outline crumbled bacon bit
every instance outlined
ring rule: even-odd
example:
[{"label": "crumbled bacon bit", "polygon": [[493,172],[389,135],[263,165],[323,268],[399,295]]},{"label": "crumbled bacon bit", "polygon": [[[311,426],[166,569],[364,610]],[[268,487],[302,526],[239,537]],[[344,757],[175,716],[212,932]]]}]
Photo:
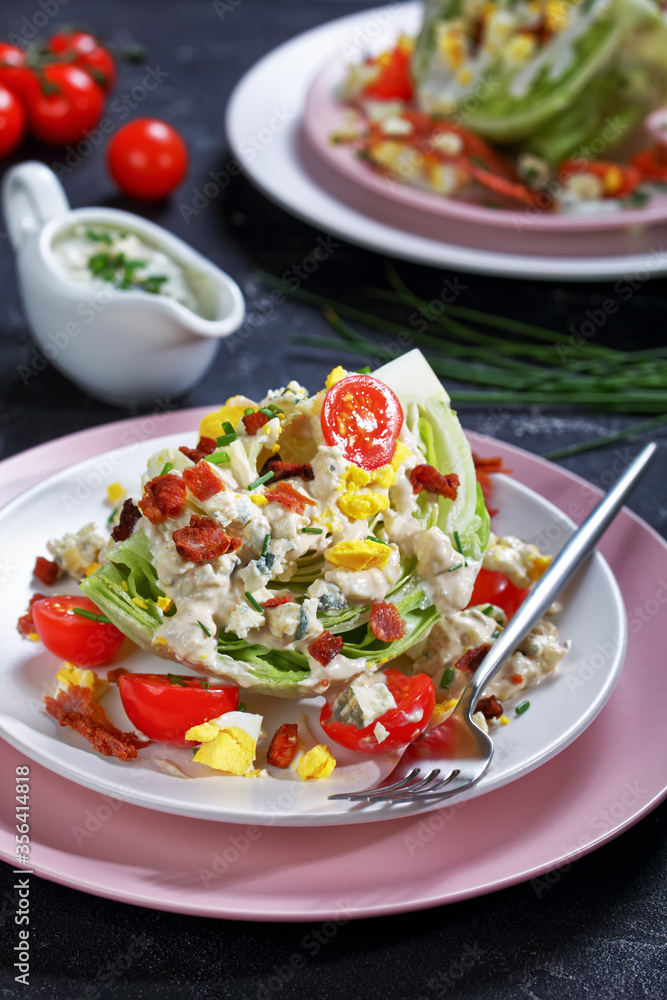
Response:
[{"label": "crumbled bacon bit", "polygon": [[211,519],[193,514],[187,527],[180,528],[173,532],[173,538],[178,554],[184,559],[198,563],[210,561],[224,554],[236,551],[242,544],[242,538],[227,536],[223,528]]},{"label": "crumbled bacon bit", "polygon": [[265,609],[274,608],[288,603],[292,603],[294,599],[291,596],[285,595],[284,596],[272,598],[262,604]]},{"label": "crumbled bacon bit", "polygon": [[183,470],[182,476],[188,488],[195,498],[202,502],[225,489],[224,484],[209,462],[201,460],[193,467]]},{"label": "crumbled bacon bit", "polygon": [[334,635],[326,629],[308,646],[308,653],[315,659],[325,667],[334,657],[340,653],[343,647],[343,637]]},{"label": "crumbled bacon bit", "polygon": [[34,576],[42,583],[47,586],[53,585],[59,577],[61,572],[60,567],[57,563],[40,556],[37,556],[33,572]]},{"label": "crumbled bacon bit", "polygon": [[270,746],[267,754],[267,763],[271,765],[284,769],[288,767],[293,759],[297,748],[298,734],[298,728],[297,724],[286,723],[281,725],[272,738]]},{"label": "crumbled bacon bit", "polygon": [[523,677],[520,673],[516,673],[511,676],[511,679],[512,683],[517,684],[521,684],[523,681]]},{"label": "crumbled bacon bit", "polygon": [[421,464],[408,471],[408,475],[415,494],[419,494],[424,490],[434,493],[448,499],[455,500],[460,482],[458,475],[454,473],[443,475],[430,465]]},{"label": "crumbled bacon bit", "polygon": [[247,414],[241,417],[248,435],[255,436],[260,428],[266,424],[270,418],[264,413],[257,411],[251,414]]},{"label": "crumbled bacon bit", "polygon": [[484,716],[487,720],[499,718],[503,715],[503,707],[494,694],[479,700],[474,711],[481,711]]},{"label": "crumbled bacon bit", "polygon": [[120,677],[130,673],[126,668],[122,667],[117,667],[107,673],[106,679],[108,683],[115,683],[117,684]]},{"label": "crumbled bacon bit", "polygon": [[454,665],[456,669],[463,670],[467,670],[473,672],[478,668],[490,648],[490,644],[483,644],[468,650],[464,653]]},{"label": "crumbled bacon bit", "polygon": [[283,480],[294,477],[299,477],[304,481],[309,481],[314,479],[314,472],[311,465],[307,463],[301,464],[286,462],[282,461],[278,455],[271,457],[264,463],[260,475],[263,475],[270,471],[274,472],[272,483],[276,483]]},{"label": "crumbled bacon bit", "polygon": [[372,606],[370,617],[370,628],[376,638],[384,642],[390,642],[402,638],[405,634],[405,623],[395,606],[388,602],[382,601]]},{"label": "crumbled bacon bit", "polygon": [[152,524],[157,524],[181,514],[185,507],[187,496],[187,488],[183,479],[175,475],[169,473],[165,475],[155,477],[145,485],[143,497],[139,502],[139,506],[144,514]]},{"label": "crumbled bacon bit", "polygon": [[120,731],[111,723],[102,707],[94,701],[92,691],[88,688],[70,684],[66,689],[59,692],[55,698],[48,696],[44,698],[46,710],[62,726],[70,726],[90,742],[94,749],[106,756],[113,756],[121,760],[129,760],[137,757],[137,750],[147,745],[146,741],[140,739],[134,732],[128,733]]},{"label": "crumbled bacon bit", "polygon": [[25,614],[19,617],[17,624],[17,629],[20,635],[26,638],[37,633],[32,615],[32,609],[35,602],[44,598],[43,594],[36,592],[31,596],[28,608]]},{"label": "crumbled bacon bit", "polygon": [[217,449],[217,443],[215,439],[205,436],[201,436],[198,442],[196,449],[192,449],[185,446],[179,447],[179,451],[196,463],[203,459]]},{"label": "crumbled bacon bit", "polygon": [[294,489],[292,485],[286,482],[281,482],[276,487],[266,491],[264,495],[269,502],[278,502],[289,508],[299,515],[303,515],[306,504],[316,506],[316,502],[300,492]]},{"label": "crumbled bacon bit", "polygon": [[119,522],[112,530],[111,536],[114,541],[125,541],[132,535],[133,529],[136,523],[141,517],[141,512],[135,504],[132,499],[128,498],[124,502],[121,512]]}]

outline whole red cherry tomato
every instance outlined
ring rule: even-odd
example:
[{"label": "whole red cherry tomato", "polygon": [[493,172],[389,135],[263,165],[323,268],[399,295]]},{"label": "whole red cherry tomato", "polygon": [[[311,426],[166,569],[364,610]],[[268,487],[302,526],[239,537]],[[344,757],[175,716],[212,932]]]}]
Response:
[{"label": "whole red cherry tomato", "polygon": [[4,157],[15,151],[21,143],[26,131],[26,112],[18,96],[4,86],[0,85],[0,157]]},{"label": "whole red cherry tomato", "polygon": [[54,63],[43,67],[38,74],[39,88],[29,98],[27,104],[29,127],[35,138],[48,144],[64,146],[78,141],[86,130],[92,129],[100,119],[104,102],[104,92],[85,70],[73,65]]},{"label": "whole red cherry tomato", "polygon": [[238,686],[231,684],[210,684],[208,680],[201,678],[154,674],[128,674],[121,675],[118,679],[120,693],[125,711],[133,725],[151,739],[157,742],[181,747],[194,746],[185,739],[185,733],[191,728],[237,708],[239,692]]},{"label": "whole red cherry tomato", "polygon": [[[361,753],[370,754],[381,753],[405,746],[426,730],[431,718],[435,702],[435,691],[432,679],[425,673],[407,676],[394,669],[386,669],[385,674],[388,687],[396,703],[396,708],[389,710],[364,728],[357,728],[354,724],[331,720],[332,706],[328,701],[321,709],[320,724],[328,736],[337,744]],[[389,733],[380,743],[374,731],[379,722]]]},{"label": "whole red cherry tomato", "polygon": [[0,42],[0,83],[19,97],[25,102],[31,94],[36,93],[37,87],[36,77],[27,66],[25,52],[18,47],[5,42]]},{"label": "whole red cherry tomato", "polygon": [[396,447],[396,442],[403,423],[403,412],[399,400],[390,388],[380,380],[369,375],[357,374],[345,377],[331,387],[325,397],[321,415],[321,423],[325,441],[331,445],[339,445],[347,460],[367,470],[376,469],[390,462]]},{"label": "whole red cherry tomato", "polygon": [[124,640],[124,636],[115,626],[78,615],[74,611],[75,607],[99,616],[99,608],[89,599],[81,595],[58,595],[37,600],[32,606],[32,615],[36,631],[46,648],[56,656],[83,668],[91,668],[103,664],[117,652]]},{"label": "whole red cherry tomato", "polygon": [[502,608],[505,612],[508,619],[512,617],[529,592],[529,588],[517,588],[504,573],[481,568],[476,579],[469,607],[492,604]]},{"label": "whole red cherry tomato", "polygon": [[122,191],[128,196],[143,200],[159,200],[168,196],[182,181],[186,173],[188,162],[187,148],[179,133],[167,123],[157,119],[143,118],[131,122],[119,129],[112,138],[107,148],[107,161],[111,175]]},{"label": "whole red cherry tomato", "polygon": [[47,47],[48,51],[57,54],[62,54],[67,60],[85,69],[105,92],[109,92],[115,84],[116,78],[116,71],[114,59],[110,52],[90,33],[81,31],[64,31],[54,35],[48,40]]}]

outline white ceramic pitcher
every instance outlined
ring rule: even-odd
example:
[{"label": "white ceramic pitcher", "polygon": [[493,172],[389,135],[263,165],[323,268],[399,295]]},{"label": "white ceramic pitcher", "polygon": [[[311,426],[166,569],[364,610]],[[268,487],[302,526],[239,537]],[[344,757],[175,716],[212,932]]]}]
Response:
[{"label": "white ceramic pitcher", "polygon": [[[71,209],[61,183],[50,169],[39,162],[27,162],[10,169],[3,180],[2,199],[7,229],[17,257],[18,273],[25,312],[42,354],[59,370],[89,394],[118,405],[147,404],[159,397],[181,394],[198,382],[213,361],[220,340],[234,332],[244,320],[245,306],[239,287],[228,275],[168,231],[129,212],[100,207]],[[138,290],[118,290],[111,284],[101,287],[71,280],[55,262],[53,243],[83,223],[86,227],[107,226],[134,234],[169,257],[183,268],[189,288],[198,304],[198,314],[170,297]]]}]

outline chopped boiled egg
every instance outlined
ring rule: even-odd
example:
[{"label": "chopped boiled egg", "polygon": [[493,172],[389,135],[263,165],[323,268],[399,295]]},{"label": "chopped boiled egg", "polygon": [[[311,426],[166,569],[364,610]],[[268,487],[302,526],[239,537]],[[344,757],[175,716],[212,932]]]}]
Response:
[{"label": "chopped boiled egg", "polygon": [[205,416],[201,421],[199,430],[200,436],[215,438],[224,434],[223,423],[228,422],[235,428],[236,428],[244,414],[246,406],[234,402],[235,397],[231,397],[223,407]]},{"label": "chopped boiled egg", "polygon": [[360,520],[365,520],[388,508],[390,504],[389,498],[373,492],[367,491],[363,492],[347,492],[338,498],[337,504],[342,513],[351,519]]},{"label": "chopped boiled egg", "polygon": [[87,688],[92,692],[93,700],[97,700],[106,689],[108,685],[106,681],[99,678],[95,672],[91,670],[83,670],[72,664],[66,662],[64,666],[59,670],[56,676],[57,680],[57,686],[56,695],[72,686]]},{"label": "chopped boiled egg", "polygon": [[107,500],[110,505],[115,505],[121,500],[125,498],[126,494],[125,488],[118,482],[110,484],[107,488]]},{"label": "chopped boiled egg", "polygon": [[297,772],[302,781],[321,779],[330,776],[336,765],[336,761],[329,747],[323,744],[318,744],[300,757],[297,762]]},{"label": "chopped boiled egg", "polygon": [[391,546],[369,540],[346,539],[333,546],[324,553],[325,559],[333,565],[353,570],[366,570],[385,566],[391,554]]},{"label": "chopped boiled egg", "polygon": [[205,764],[217,770],[225,771],[237,775],[243,775],[251,770],[255,759],[257,744],[261,734],[262,716],[245,712],[228,712],[215,719],[191,728],[186,733],[186,739],[193,742],[202,742],[201,746],[194,755],[194,762]]}]

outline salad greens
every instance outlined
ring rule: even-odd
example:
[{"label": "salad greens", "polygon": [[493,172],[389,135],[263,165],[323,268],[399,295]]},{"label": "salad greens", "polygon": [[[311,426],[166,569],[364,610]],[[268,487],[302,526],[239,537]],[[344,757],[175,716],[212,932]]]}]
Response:
[{"label": "salad greens", "polygon": [[[586,149],[596,140],[606,149],[628,136],[630,130],[667,98],[667,24],[656,0],[546,0],[541,5],[548,37],[532,49],[520,38],[529,20],[529,4],[521,0],[497,0],[484,6],[486,20],[481,45],[470,41],[479,36],[480,5],[466,0],[427,0],[426,11],[412,66],[420,104],[428,112],[452,115],[473,131],[497,143],[520,143],[522,150],[535,153],[554,165],[575,154],[586,158]],[[454,34],[462,28],[469,43],[465,77],[461,73],[461,56],[453,57]],[[588,159],[600,154],[594,148]]]},{"label": "salad greens", "polygon": [[[458,571],[470,561],[473,573],[489,540],[489,517],[477,481],[469,447],[448,396],[419,351],[413,351],[373,373],[396,393],[403,407],[406,426],[427,463],[445,474],[456,473],[460,483],[455,501],[422,492],[413,515],[420,531],[436,527],[450,538],[452,549],[462,554],[452,569]],[[109,544],[105,560],[80,587],[119,629],[141,647],[169,659],[178,659],[169,645],[155,636],[165,619],[178,613],[178,596],[171,608],[160,582],[146,528],[150,527],[143,518],[127,541]],[[442,615],[428,595],[428,589],[417,570],[418,557],[401,551],[400,572],[384,598],[396,607],[405,625],[405,635],[393,641],[379,641],[369,626],[372,605],[320,597],[316,612],[322,627],[343,640],[342,656],[380,666],[423,640]],[[252,640],[220,627],[214,639],[215,663],[206,662],[205,670],[220,674],[243,686],[280,696],[314,693],[308,655],[300,648],[270,648]],[[308,549],[296,562],[290,579],[270,579],[267,586],[274,591],[288,591],[307,625],[307,590],[332,567],[324,558],[322,546],[329,544],[320,531],[305,536],[319,551]],[[241,436],[226,446],[230,460],[225,466],[244,483],[259,477],[262,447],[259,438]],[[381,510],[366,525],[365,545],[389,544],[380,537],[384,533]],[[167,452],[163,451],[151,457],[143,482],[161,474]],[[270,536],[260,535],[258,573],[266,567]],[[193,463],[176,449],[168,453],[177,472]],[[195,618],[200,639],[210,637],[211,626],[200,612]],[[236,499],[256,516],[261,508],[247,502],[247,485]],[[204,665],[181,657],[190,666],[204,670]],[[191,501],[196,509],[207,512],[195,499]]]}]

